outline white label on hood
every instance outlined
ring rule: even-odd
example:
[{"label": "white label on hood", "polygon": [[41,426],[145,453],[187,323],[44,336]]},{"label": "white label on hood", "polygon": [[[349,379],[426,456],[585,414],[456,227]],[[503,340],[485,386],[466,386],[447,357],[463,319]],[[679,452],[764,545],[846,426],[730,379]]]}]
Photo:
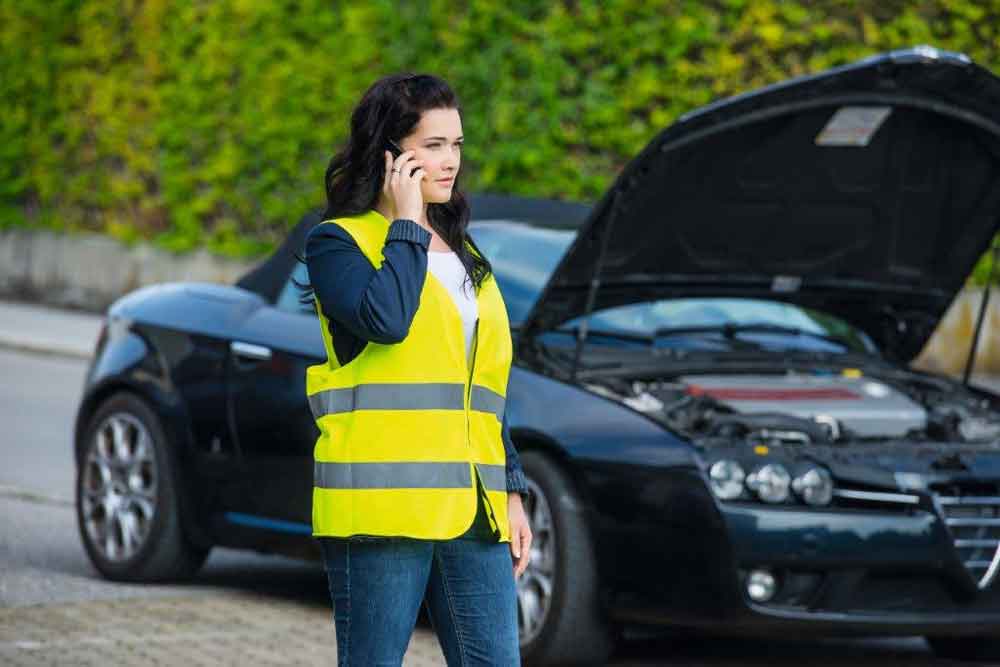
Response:
[{"label": "white label on hood", "polygon": [[871,138],[891,112],[891,107],[842,107],[836,111],[815,139],[815,144],[821,146],[867,146]]},{"label": "white label on hood", "polygon": [[798,292],[801,282],[801,276],[780,275],[776,275],[772,277],[771,291],[776,292],[783,293]]}]

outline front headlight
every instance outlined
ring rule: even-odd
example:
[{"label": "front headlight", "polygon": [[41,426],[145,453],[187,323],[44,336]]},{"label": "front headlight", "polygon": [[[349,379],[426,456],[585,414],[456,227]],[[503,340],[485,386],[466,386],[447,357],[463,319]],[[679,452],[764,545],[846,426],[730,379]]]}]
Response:
[{"label": "front headlight", "polygon": [[792,481],[792,489],[804,502],[810,505],[826,505],[831,502],[833,493],[833,482],[830,474],[826,469],[816,466],[812,466]]},{"label": "front headlight", "polygon": [[746,479],[746,484],[761,500],[771,503],[780,503],[788,498],[791,479],[790,475],[785,467],[778,463],[769,463],[750,473]]},{"label": "front headlight", "polygon": [[726,459],[717,461],[711,466],[709,471],[710,485],[713,492],[717,497],[723,500],[731,500],[739,497],[742,493],[745,476],[742,466],[736,461]]}]

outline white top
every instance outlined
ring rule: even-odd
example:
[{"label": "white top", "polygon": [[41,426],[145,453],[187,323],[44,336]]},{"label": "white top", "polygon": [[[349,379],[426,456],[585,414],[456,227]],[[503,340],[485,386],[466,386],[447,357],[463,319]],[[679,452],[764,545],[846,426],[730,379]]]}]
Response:
[{"label": "white top", "polygon": [[447,288],[461,315],[466,344],[467,359],[471,360],[472,341],[476,322],[478,318],[478,307],[471,281],[466,281],[467,271],[455,251],[428,251],[428,270]]}]

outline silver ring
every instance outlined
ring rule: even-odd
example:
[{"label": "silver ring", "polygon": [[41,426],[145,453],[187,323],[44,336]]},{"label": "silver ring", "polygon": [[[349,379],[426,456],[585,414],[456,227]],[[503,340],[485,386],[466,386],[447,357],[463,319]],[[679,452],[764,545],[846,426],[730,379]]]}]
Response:
[{"label": "silver ring", "polygon": [[400,173],[401,170],[399,169],[392,169],[391,171],[394,173]]}]

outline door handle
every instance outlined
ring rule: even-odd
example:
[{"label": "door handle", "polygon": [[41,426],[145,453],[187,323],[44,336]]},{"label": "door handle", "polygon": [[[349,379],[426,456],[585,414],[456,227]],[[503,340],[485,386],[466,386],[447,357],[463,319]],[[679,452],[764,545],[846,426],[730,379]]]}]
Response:
[{"label": "door handle", "polygon": [[232,352],[241,357],[259,360],[269,360],[272,354],[271,349],[267,347],[250,343],[239,341],[231,341],[230,348]]}]

